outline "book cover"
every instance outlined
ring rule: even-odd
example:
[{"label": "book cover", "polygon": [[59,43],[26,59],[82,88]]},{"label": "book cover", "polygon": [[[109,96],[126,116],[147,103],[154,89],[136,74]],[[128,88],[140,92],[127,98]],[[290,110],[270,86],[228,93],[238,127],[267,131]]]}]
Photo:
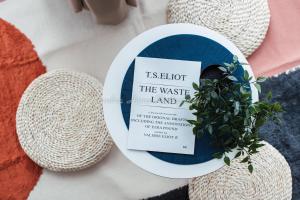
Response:
[{"label": "book cover", "polygon": [[127,143],[127,148],[134,150],[141,150],[185,154],[194,154],[195,137],[192,132],[192,126],[185,120],[196,118],[186,105],[180,106],[186,95],[191,95],[195,92],[191,84],[194,82],[198,83],[201,71],[201,62],[155,58],[137,57],[135,63],[133,87],[131,107],[129,131]]}]

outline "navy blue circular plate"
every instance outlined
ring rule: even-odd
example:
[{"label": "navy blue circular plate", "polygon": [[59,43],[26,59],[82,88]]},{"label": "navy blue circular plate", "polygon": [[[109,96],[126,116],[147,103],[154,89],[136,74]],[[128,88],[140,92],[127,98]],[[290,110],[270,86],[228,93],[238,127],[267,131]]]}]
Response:
[{"label": "navy blue circular plate", "polygon": [[[208,38],[196,35],[184,34],[166,37],[153,43],[140,52],[137,56],[159,58],[183,60],[196,61],[202,61],[202,67],[201,71],[205,70],[209,66],[219,64],[223,64],[224,62],[231,63],[234,55],[222,45]],[[204,137],[195,141],[195,150],[194,155],[190,155],[156,152],[148,152],[153,156],[161,160],[171,163],[184,165],[197,164],[205,162],[213,159],[212,154],[220,150],[215,148],[211,145],[211,141],[207,133]],[[129,124],[131,104],[129,103],[132,97],[132,89],[134,73],[134,60],[129,67],[122,84],[121,97],[121,108],[124,121],[128,129]],[[241,76],[242,72],[241,70],[236,72],[236,76]]]}]

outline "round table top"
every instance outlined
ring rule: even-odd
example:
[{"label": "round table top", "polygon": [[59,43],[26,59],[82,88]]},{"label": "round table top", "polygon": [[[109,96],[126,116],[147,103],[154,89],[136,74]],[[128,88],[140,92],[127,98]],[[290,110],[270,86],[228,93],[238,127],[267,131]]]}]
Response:
[{"label": "round table top", "polygon": [[[224,164],[223,160],[211,158],[211,153],[214,149],[209,148],[200,140],[196,140],[195,147],[195,155],[190,155],[176,154],[157,152],[139,151],[127,149],[128,126],[130,113],[130,104],[124,104],[124,100],[130,100],[132,95],[132,88],[135,58],[139,56],[183,60],[202,61],[202,70],[213,64],[221,64],[224,62],[231,62],[233,55],[237,56],[240,62],[247,63],[246,58],[235,45],[223,36],[218,33],[203,27],[190,24],[170,24],[156,27],[145,32],[139,35],[129,42],[118,54],[111,65],[105,81],[103,96],[103,107],[105,120],[109,131],[114,141],[123,154],[134,163],[143,169],[157,175],[173,178],[189,178],[207,174],[221,168]],[[252,96],[253,101],[258,101],[258,93],[255,87],[251,84]],[[242,67],[248,71],[249,75],[254,77],[253,73],[249,64]],[[228,156],[233,157],[234,151]]]}]

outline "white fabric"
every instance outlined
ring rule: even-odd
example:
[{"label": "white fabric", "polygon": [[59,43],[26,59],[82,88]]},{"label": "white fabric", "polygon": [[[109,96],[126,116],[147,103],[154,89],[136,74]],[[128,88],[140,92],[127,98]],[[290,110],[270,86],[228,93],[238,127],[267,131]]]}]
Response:
[{"label": "white fabric", "polygon": [[[59,68],[69,68],[84,72],[96,77],[103,83],[105,78],[106,73],[112,61],[120,49],[131,39],[140,33],[154,26],[166,23],[166,8],[168,0],[140,0],[138,8],[131,8],[127,19],[117,26],[97,25],[93,20],[90,14],[86,11],[77,14],[73,13],[66,1],[58,0],[8,0],[0,3],[0,17],[12,23],[30,38],[35,46],[37,51],[48,70]],[[31,193],[29,199],[32,200],[51,200],[70,199],[75,200],[80,199],[89,200],[100,199],[107,200],[138,199],[160,194],[188,183],[186,179],[170,179],[157,176],[149,173],[139,168],[124,157],[115,146],[111,153],[102,162],[91,168],[75,173],[57,173],[44,170],[42,176],[34,189]]]}]

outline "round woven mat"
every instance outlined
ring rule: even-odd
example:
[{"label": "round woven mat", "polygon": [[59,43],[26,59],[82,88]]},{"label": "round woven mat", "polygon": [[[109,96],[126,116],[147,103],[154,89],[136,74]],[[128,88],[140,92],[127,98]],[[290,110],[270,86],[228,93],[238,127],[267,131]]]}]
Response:
[{"label": "round woven mat", "polygon": [[72,171],[85,168],[95,163],[103,158],[110,150],[113,144],[105,124],[102,108],[102,85],[94,78],[88,75],[76,72],[63,70],[56,70],[45,74],[34,80],[26,90],[21,99],[17,112],[16,121],[18,138],[22,147],[28,156],[39,165],[48,169],[56,171]]},{"label": "round woven mat", "polygon": [[229,200],[227,199],[236,200],[290,200],[292,197],[292,180],[290,167],[282,155],[273,147],[270,144],[266,143],[266,145],[260,149],[259,153],[254,155],[252,159],[254,167],[254,172],[250,174],[245,163],[241,164],[239,159],[232,160],[230,167],[226,166],[210,174],[192,179],[189,185],[189,194],[190,200]]},{"label": "round woven mat", "polygon": [[168,6],[168,23],[190,23],[203,26],[219,32],[228,38],[247,56],[251,55],[258,47],[262,42],[268,29],[270,18],[270,13],[267,0],[170,0]]}]

